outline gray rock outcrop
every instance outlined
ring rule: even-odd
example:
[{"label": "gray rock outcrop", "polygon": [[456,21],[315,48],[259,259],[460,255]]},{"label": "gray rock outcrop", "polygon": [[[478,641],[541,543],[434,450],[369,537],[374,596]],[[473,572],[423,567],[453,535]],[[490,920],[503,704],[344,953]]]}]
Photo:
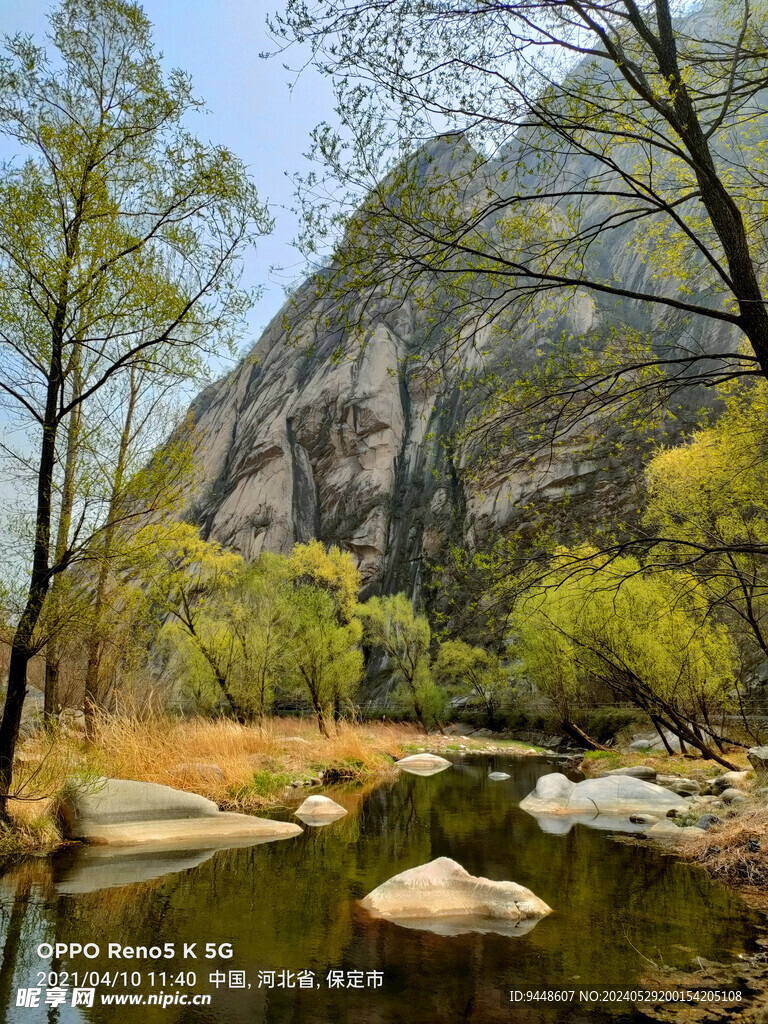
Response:
[{"label": "gray rock outcrop", "polygon": [[[708,784],[711,791],[714,795],[719,795],[729,788],[743,789],[747,789],[749,784],[747,771],[728,771],[710,780]],[[768,748],[765,748],[767,755],[768,753]]]},{"label": "gray rock outcrop", "polygon": [[701,793],[701,786],[696,780],[683,778],[678,776],[658,775],[655,780],[658,785],[680,796],[687,797],[698,795]]},{"label": "gray rock outcrop", "polygon": [[664,815],[670,810],[682,811],[686,809],[685,801],[680,796],[652,783],[629,776],[618,776],[590,779],[575,784],[562,775],[556,773],[540,777],[535,788],[520,804],[521,808],[534,815],[590,815],[622,818],[634,813]]},{"label": "gray rock outcrop", "polygon": [[768,777],[768,746],[752,747],[748,751],[747,756],[756,774],[764,782]]},{"label": "gray rock outcrop", "polygon": [[458,934],[471,931],[496,931],[506,934],[520,934],[528,930],[543,917],[551,913],[551,908],[528,889],[510,881],[495,881],[470,875],[461,865],[446,857],[441,857],[428,863],[397,874],[374,890],[360,902],[363,907],[375,915],[408,927],[437,931],[443,934]]},{"label": "gray rock outcrop", "polygon": [[[580,289],[557,304],[542,298],[541,312],[484,315],[458,308],[444,313],[458,339],[437,374],[426,369],[441,344],[434,309],[420,304],[395,280],[389,289],[361,291],[338,304],[322,289],[333,273],[333,265],[299,287],[236,369],[206,390],[193,402],[188,419],[196,440],[196,490],[185,513],[207,537],[235,549],[251,561],[263,550],[284,552],[313,538],[341,545],[355,555],[368,593],[418,589],[425,558],[439,561],[453,543],[477,551],[507,532],[526,537],[532,530],[530,502],[547,506],[553,524],[567,528],[575,516],[574,506],[600,516],[639,508],[640,492],[635,486],[639,453],[626,431],[622,436],[624,454],[619,459],[608,428],[604,453],[575,436],[530,466],[499,442],[497,459],[484,462],[469,440],[454,440],[455,427],[481,411],[482,390],[465,387],[470,376],[496,374],[506,381],[531,370],[566,338],[575,350],[586,343],[597,351],[631,328],[649,334],[657,351],[667,357],[725,345],[724,330],[709,322],[688,323],[671,311]],[[614,281],[650,295],[660,290],[654,269],[636,256],[645,222],[635,227],[630,220],[622,228],[606,232],[589,246],[587,276]],[[452,182],[466,173],[475,157],[465,141],[454,136],[425,143],[423,161]],[[665,426],[671,439],[691,421],[710,394],[694,389],[676,397],[675,416]],[[491,175],[493,190],[510,189],[520,155],[513,144],[494,162],[484,162],[482,175]],[[587,220],[607,217],[606,197],[595,196],[592,208],[582,210]],[[502,219],[488,225],[490,237],[508,230]],[[470,193],[484,188],[485,179],[466,185]],[[476,292],[484,302],[481,279]]]}]

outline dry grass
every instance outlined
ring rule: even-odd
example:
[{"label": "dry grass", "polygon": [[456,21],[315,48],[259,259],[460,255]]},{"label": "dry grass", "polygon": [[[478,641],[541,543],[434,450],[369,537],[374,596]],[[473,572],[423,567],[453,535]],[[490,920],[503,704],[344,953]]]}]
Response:
[{"label": "dry grass", "polygon": [[[673,774],[697,779],[712,778],[728,770],[711,760],[705,760],[697,755],[671,755],[664,754],[650,755],[644,751],[623,752],[618,750],[605,752],[588,752],[582,765],[587,775],[596,775],[603,771],[619,767],[642,765],[653,767],[660,774]],[[750,769],[745,748],[733,748],[726,751],[725,757],[740,769]]]},{"label": "dry grass", "polygon": [[765,889],[768,885],[768,806],[761,803],[723,821],[720,825],[714,826],[683,851],[683,855],[702,864],[710,875],[732,886]]},{"label": "dry grass", "polygon": [[[386,771],[417,734],[411,727],[379,724],[354,726],[342,723],[336,733],[324,739],[312,723],[294,719],[271,719],[261,729],[256,725],[240,725],[231,721],[198,719],[182,720],[156,716],[140,719],[128,716],[101,716],[96,721],[91,744],[86,747],[70,737],[61,741],[60,760],[75,767],[78,773],[155,782],[203,794],[224,807],[255,808],[278,804],[292,781],[318,777],[322,771],[338,778],[355,778]],[[35,750],[25,747],[25,756],[34,756]]]},{"label": "dry grass", "polygon": [[45,799],[38,801],[13,801],[10,807],[13,827],[0,829],[0,856],[6,857],[37,852],[50,852],[62,843],[62,835],[52,808],[53,801]]}]

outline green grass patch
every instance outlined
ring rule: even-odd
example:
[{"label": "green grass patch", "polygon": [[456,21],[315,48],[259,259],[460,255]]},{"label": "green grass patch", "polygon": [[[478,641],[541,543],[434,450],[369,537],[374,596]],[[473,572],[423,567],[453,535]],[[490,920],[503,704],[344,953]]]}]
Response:
[{"label": "green grass patch", "polygon": [[695,825],[698,821],[702,814],[707,813],[701,808],[696,808],[688,811],[681,815],[674,817],[672,820],[674,824],[680,827]]},{"label": "green grass patch", "polygon": [[254,798],[268,799],[274,796],[289,786],[291,782],[291,776],[282,771],[256,770],[250,781],[242,785],[233,785],[227,788],[228,795],[238,803],[245,804],[252,802]]}]

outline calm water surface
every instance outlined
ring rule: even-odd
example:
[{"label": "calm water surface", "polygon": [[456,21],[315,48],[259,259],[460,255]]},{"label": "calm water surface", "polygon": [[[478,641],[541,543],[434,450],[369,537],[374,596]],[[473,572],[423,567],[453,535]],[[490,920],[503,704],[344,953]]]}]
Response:
[{"label": "calm water surface", "polygon": [[[105,859],[79,854],[25,863],[0,880],[4,951],[0,985],[0,1019],[4,1022],[191,1022],[335,1024],[352,1020],[364,1024],[441,1024],[449,1022],[640,1021],[643,1017],[626,1004],[589,1010],[582,1006],[508,1005],[501,990],[641,988],[649,960],[684,969],[694,965],[696,956],[727,962],[752,949],[761,918],[700,871],[650,851],[612,841],[607,833],[578,825],[565,835],[548,834],[516,804],[550,768],[539,761],[466,757],[441,774],[426,778],[403,774],[374,788],[331,793],[350,810],[346,818],[288,840],[218,853]],[[452,857],[474,875],[513,880],[530,888],[555,911],[519,938],[478,933],[448,938],[370,919],[356,902],[392,875],[440,856]],[[39,985],[39,971],[140,972],[142,983],[97,988],[93,1008],[71,1007],[71,987],[63,1006],[17,1007],[18,988]],[[147,993],[213,993],[210,1007],[99,1006],[103,993]],[[107,942],[136,946],[174,943],[179,956],[157,962],[108,959]],[[41,943],[99,943],[101,956],[40,960],[36,950]],[[382,972],[381,988],[328,988],[328,970]],[[313,989],[266,987],[262,971],[314,971]],[[233,959],[206,961],[202,955],[206,942],[233,944]],[[244,971],[246,988],[228,988],[230,970]],[[486,776],[491,769],[509,771],[511,780],[491,783]],[[191,988],[172,983],[180,972],[196,972]],[[196,943],[197,960],[180,956],[184,943]],[[218,969],[227,980],[216,989],[208,976]]]}]

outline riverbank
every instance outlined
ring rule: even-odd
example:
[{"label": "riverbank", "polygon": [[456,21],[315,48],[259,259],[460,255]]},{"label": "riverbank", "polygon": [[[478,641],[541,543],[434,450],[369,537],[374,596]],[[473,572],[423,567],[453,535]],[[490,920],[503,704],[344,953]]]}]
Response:
[{"label": "riverbank", "polygon": [[376,722],[330,726],[330,737],[321,736],[314,721],[291,718],[272,718],[261,727],[220,720],[102,716],[96,722],[90,744],[74,730],[61,729],[55,736],[40,733],[24,742],[19,749],[15,774],[15,791],[21,798],[9,802],[14,826],[0,834],[0,855],[48,854],[64,844],[57,822],[57,797],[69,780],[89,781],[101,777],[153,782],[199,794],[213,800],[224,811],[257,812],[284,807],[297,791],[340,781],[373,779],[394,771],[394,761],[418,750],[520,754],[536,753],[529,744],[441,735],[426,737],[412,725]]},{"label": "riverbank", "polygon": [[[690,819],[706,810],[721,819],[697,836],[689,830],[682,832],[677,843],[672,832],[665,835],[663,845],[665,851],[686,860],[698,863],[714,878],[739,891],[751,906],[768,913],[768,789],[756,778],[744,748],[728,751],[728,757],[740,770],[748,773],[743,784],[744,801],[726,807],[718,805],[672,820],[685,825],[695,824]],[[585,757],[581,768],[587,776],[594,777],[604,771],[641,766],[653,768],[659,776],[676,776],[699,783],[704,793],[708,782],[724,773],[724,769],[698,758],[686,756],[648,756],[634,752],[613,752],[590,752]],[[653,841],[649,836],[637,841]]]},{"label": "riverbank", "polygon": [[[744,747],[728,751],[728,759],[741,770],[749,772],[744,789],[745,802],[728,807],[712,809],[722,820],[697,836],[691,828],[681,829],[677,841],[671,829],[660,842],[646,836],[623,840],[660,847],[665,854],[700,865],[710,876],[738,893],[750,907],[768,915],[768,801],[766,792],[753,772]],[[649,991],[686,991],[703,994],[689,1001],[661,1001],[655,1004],[638,1004],[636,1008],[650,1018],[669,1024],[720,1024],[725,1021],[747,1024],[768,1024],[768,934],[767,930],[758,951],[735,962],[723,963],[698,959],[696,968],[687,974],[650,961],[642,986]],[[723,769],[697,757],[660,755],[651,757],[642,752],[589,752],[582,763],[582,770],[592,778],[604,771],[643,765],[654,769],[658,775],[674,775],[699,782],[704,790],[706,782],[724,773]],[[719,1003],[706,994],[738,991],[739,1002]],[[687,825],[693,824],[686,816],[676,820]]]}]

